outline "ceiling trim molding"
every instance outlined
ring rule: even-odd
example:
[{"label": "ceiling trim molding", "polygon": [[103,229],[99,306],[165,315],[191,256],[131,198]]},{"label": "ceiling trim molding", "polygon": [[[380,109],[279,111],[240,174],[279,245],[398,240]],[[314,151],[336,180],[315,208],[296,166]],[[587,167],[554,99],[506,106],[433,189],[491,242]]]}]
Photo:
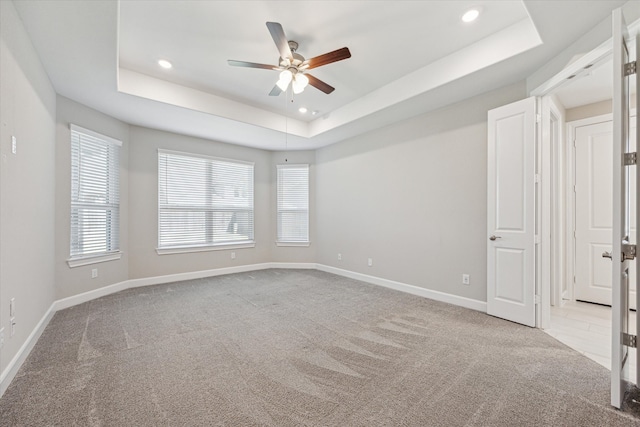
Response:
[{"label": "ceiling trim molding", "polygon": [[119,92],[184,108],[301,137],[310,139],[428,92],[531,49],[542,44],[542,40],[530,18],[526,18],[473,44],[450,54],[420,69],[410,73],[346,105],[324,115],[308,123],[202,91],[119,67],[117,79]]}]

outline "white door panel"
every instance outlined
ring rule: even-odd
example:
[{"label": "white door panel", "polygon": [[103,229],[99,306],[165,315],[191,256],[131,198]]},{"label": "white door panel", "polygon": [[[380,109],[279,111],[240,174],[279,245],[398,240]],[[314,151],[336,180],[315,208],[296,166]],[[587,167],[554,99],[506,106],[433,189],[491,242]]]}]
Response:
[{"label": "white door panel", "polygon": [[534,176],[535,154],[535,114],[536,98],[530,98],[489,111],[488,119],[488,245],[487,310],[488,314],[530,326],[535,326],[535,188]]},{"label": "white door panel", "polygon": [[[575,300],[611,305],[612,264],[610,260],[602,257],[602,253],[612,251],[612,225],[613,157],[613,123],[609,120],[577,127],[574,134],[575,138],[576,203],[575,238],[576,262]],[[629,179],[630,215],[631,237],[635,235],[635,179]],[[635,282],[636,268],[632,263],[629,268],[630,284],[630,308],[635,309]],[[631,143],[630,151],[635,151],[635,143]]]},{"label": "white door panel", "polygon": [[[636,92],[636,101],[634,106],[636,114],[635,120],[631,120],[631,126],[630,139],[635,148],[636,154],[640,146],[640,96],[637,95],[640,88],[640,67],[637,66],[640,61],[638,53],[640,49],[640,32],[636,36],[636,42],[634,52],[631,52],[636,62],[635,84]],[[636,231],[632,234],[635,238],[634,243],[640,244],[640,231],[638,228],[638,217],[640,213],[637,203],[640,199],[639,190],[640,192],[640,165],[637,164],[635,168],[635,180],[632,180],[632,195],[635,196],[636,204],[634,204],[636,209],[635,213],[632,217],[632,225]],[[640,308],[640,277],[638,273],[640,269],[640,256],[637,256],[634,264],[635,277],[631,277],[632,283],[636,290],[635,295],[632,297],[637,309]],[[636,386],[640,386],[640,357],[636,347]],[[640,332],[640,315],[636,312],[636,325],[635,323],[636,337]]]}]

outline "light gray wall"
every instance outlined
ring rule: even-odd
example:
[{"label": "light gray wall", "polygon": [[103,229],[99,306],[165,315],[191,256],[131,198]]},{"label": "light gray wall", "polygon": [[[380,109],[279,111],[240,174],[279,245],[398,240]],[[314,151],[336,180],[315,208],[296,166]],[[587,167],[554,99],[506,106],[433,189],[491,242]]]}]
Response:
[{"label": "light gray wall", "polygon": [[[271,247],[273,243],[273,219],[271,195],[271,157],[268,151],[217,142],[139,127],[131,126],[130,135],[129,168],[129,278],[134,279],[236,266],[269,262]],[[157,152],[159,148],[251,162],[255,162],[254,177],[254,194],[255,248],[229,249],[189,253],[157,255],[156,251],[157,245],[158,192],[157,177]],[[231,252],[236,252],[236,259],[231,259]]]},{"label": "light gray wall", "polygon": [[[315,190],[316,186],[315,167],[315,151],[288,151],[284,152],[271,152],[271,196],[272,228],[270,244],[272,249],[270,257],[271,261],[277,262],[315,263],[316,259],[317,237],[315,228],[316,218]],[[276,246],[277,232],[277,164],[309,164],[309,235],[310,243],[308,247],[296,247]]]},{"label": "light gray wall", "polygon": [[[5,345],[0,351],[0,372],[4,372],[10,362],[46,313],[54,300],[54,234],[55,130],[56,96],[48,77],[11,2],[0,1],[0,239],[0,327],[5,327]],[[12,338],[9,332],[9,298],[16,298],[16,333]],[[11,154],[11,135],[17,136],[17,154]]]},{"label": "light gray wall", "polygon": [[573,121],[601,115],[608,114],[612,113],[612,102],[613,101],[609,100],[599,102],[582,106],[569,109],[566,110],[565,117],[566,122],[570,122]]},{"label": "light gray wall", "polygon": [[[317,261],[322,264],[486,302],[487,154],[487,112],[491,109],[526,97],[524,84],[518,84],[485,94],[435,112],[420,116],[316,151],[316,205]],[[463,272],[471,275],[471,284],[467,286],[460,283]],[[373,258],[373,267],[367,267],[367,258]],[[337,260],[337,253],[342,253],[342,261]]]},{"label": "light gray wall", "polygon": [[[612,113],[612,99],[598,102],[577,107],[566,110],[566,115],[565,120],[568,122]],[[636,105],[636,94],[631,95],[630,104],[632,107]]]},{"label": "light gray wall", "polygon": [[[56,195],[55,200],[56,210],[56,248],[55,253],[56,277],[56,300],[124,281],[128,279],[128,158],[129,136],[129,125],[62,96],[57,96],[57,112],[56,135],[57,142],[56,157]],[[122,259],[70,268],[66,261],[70,256],[71,164],[70,124],[74,124],[110,137],[122,141],[120,176],[120,248],[123,254]],[[98,277],[92,280],[91,269],[98,269]]]}]

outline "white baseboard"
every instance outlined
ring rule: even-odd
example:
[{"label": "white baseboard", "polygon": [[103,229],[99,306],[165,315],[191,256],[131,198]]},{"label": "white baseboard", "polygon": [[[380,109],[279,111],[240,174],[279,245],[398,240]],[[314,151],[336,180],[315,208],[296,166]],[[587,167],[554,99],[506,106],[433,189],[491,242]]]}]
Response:
[{"label": "white baseboard", "polygon": [[0,398],[2,396],[26,359],[37,342],[44,330],[55,313],[54,306],[53,303],[38,323],[14,357],[5,369],[0,375]]},{"label": "white baseboard", "polygon": [[245,265],[198,271],[135,279],[128,280],[94,290],[55,301],[53,305],[55,311],[63,309],[131,288],[161,284],[223,275],[268,269],[274,268],[293,269],[316,269],[316,263],[275,263],[265,263]]},{"label": "white baseboard", "polygon": [[56,311],[87,302],[105,296],[131,288],[154,285],[245,272],[275,268],[288,269],[315,269],[408,293],[419,296],[468,308],[486,313],[486,302],[471,299],[372,276],[315,263],[297,263],[271,262],[207,270],[128,280],[73,296],[54,301],[21,348],[2,373],[0,377],[0,397],[2,396],[34,346]]},{"label": "white baseboard", "polygon": [[317,269],[323,271],[365,282],[389,288],[403,292],[467,308],[486,313],[486,302],[432,290],[399,282],[368,275],[325,265],[317,264]]}]

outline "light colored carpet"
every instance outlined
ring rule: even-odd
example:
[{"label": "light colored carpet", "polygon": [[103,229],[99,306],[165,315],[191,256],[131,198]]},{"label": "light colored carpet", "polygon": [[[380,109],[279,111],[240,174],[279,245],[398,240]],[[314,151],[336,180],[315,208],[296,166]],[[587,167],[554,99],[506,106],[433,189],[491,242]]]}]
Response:
[{"label": "light colored carpet", "polygon": [[609,371],[541,332],[476,312],[313,270],[266,270],[254,272],[132,289],[57,312],[0,402],[0,425],[13,426],[439,426],[615,426],[640,425],[639,419],[609,407]]}]

